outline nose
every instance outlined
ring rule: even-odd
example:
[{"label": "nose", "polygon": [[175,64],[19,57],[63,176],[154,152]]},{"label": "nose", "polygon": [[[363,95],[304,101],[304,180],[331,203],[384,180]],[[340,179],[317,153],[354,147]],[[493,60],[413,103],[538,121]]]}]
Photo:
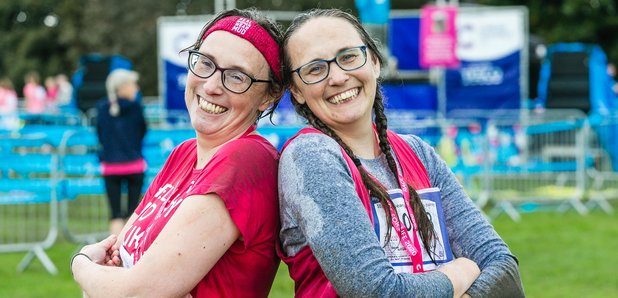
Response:
[{"label": "nose", "polygon": [[203,80],[202,86],[207,94],[221,94],[223,91],[222,87],[223,89],[222,73],[220,70],[216,70],[211,76],[205,79],[200,79]]},{"label": "nose", "polygon": [[329,66],[330,66],[329,76],[328,79],[329,85],[340,85],[344,83],[349,79],[349,75],[348,72],[342,69],[333,61]]}]

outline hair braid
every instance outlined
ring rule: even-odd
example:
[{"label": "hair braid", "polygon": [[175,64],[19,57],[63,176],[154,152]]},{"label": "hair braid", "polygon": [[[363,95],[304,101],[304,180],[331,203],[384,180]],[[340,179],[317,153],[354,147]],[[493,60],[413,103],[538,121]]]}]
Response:
[{"label": "hair braid", "polygon": [[390,211],[390,206],[394,206],[386,189],[373,178],[361,165],[358,158],[345,142],[329,127],[313,114],[307,105],[294,104],[298,113],[308,120],[309,124],[332,138],[343,148],[346,153],[355,163],[361,175],[363,183],[371,195],[379,199],[380,203],[386,212],[386,221],[389,223],[386,235],[387,244],[390,239],[392,226],[391,225],[392,215]]},{"label": "hair braid", "polygon": [[[410,203],[423,245],[429,256],[434,261],[432,252],[435,250],[435,232],[433,224],[427,215],[424,207],[418,194],[414,188],[407,184],[410,195]],[[373,105],[375,116],[375,121],[378,134],[379,144],[382,151],[385,154],[389,167],[395,176],[398,176],[396,163],[391,151],[391,147],[387,137],[387,119],[384,110],[384,106],[381,92],[379,89],[376,93],[376,97]]]}]

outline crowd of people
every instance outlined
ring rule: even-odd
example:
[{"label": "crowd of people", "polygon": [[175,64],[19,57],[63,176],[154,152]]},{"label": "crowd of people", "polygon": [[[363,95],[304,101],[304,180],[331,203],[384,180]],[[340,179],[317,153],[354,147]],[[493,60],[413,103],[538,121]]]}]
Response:
[{"label": "crowd of people", "polygon": [[[29,71],[24,77],[24,86],[22,92],[18,95],[13,82],[8,76],[0,77],[0,116],[4,116],[20,112],[20,107],[23,107],[23,111],[30,114],[37,114],[55,112],[62,108],[71,104],[73,87],[65,74],[60,74],[46,77],[42,85],[40,74],[36,71]],[[23,103],[19,104],[20,94],[23,98]]]},{"label": "crowd of people", "polygon": [[[70,261],[73,277],[87,296],[244,297],[267,297],[281,259],[295,282],[296,297],[380,297],[403,296],[442,297],[524,297],[517,259],[475,205],[442,158],[427,143],[415,136],[397,134],[388,129],[380,83],[382,60],[378,45],[355,17],[338,9],[316,9],[297,15],[286,31],[255,9],[241,10],[224,10],[206,23],[193,44],[186,47],[188,70],[184,100],[196,135],[175,148],[135,209],[124,215],[119,230],[100,242],[84,246]],[[301,130],[279,152],[255,130],[258,120],[273,113],[287,87],[297,113],[307,120],[308,127]],[[120,94],[115,87],[97,111],[110,122],[129,112],[137,78],[129,72],[124,76],[131,92]],[[122,135],[107,148],[119,148],[128,134],[134,135],[130,148],[138,148],[142,137],[141,124],[124,122],[114,134]],[[129,157],[108,159],[112,168],[126,171],[123,162],[143,173],[144,166],[141,154],[134,149]]]}]

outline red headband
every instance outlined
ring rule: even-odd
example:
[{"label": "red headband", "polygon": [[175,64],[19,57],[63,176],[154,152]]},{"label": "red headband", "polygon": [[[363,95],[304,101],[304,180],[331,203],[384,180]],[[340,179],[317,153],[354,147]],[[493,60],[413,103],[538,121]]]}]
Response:
[{"label": "red headband", "polygon": [[230,16],[219,20],[206,31],[202,37],[202,41],[211,33],[218,30],[229,32],[248,41],[263,55],[274,74],[277,79],[281,81],[279,50],[279,46],[268,32],[262,27],[254,21],[250,19],[238,16]]}]

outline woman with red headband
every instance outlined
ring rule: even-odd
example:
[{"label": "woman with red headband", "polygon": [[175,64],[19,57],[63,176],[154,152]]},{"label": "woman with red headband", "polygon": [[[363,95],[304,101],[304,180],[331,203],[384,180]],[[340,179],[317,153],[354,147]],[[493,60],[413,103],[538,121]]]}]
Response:
[{"label": "woman with red headband", "polygon": [[188,73],[185,95],[185,101],[196,136],[176,147],[147,191],[144,198],[119,235],[110,237],[98,243],[86,246],[71,259],[71,268],[75,279],[87,295],[112,297],[137,296],[179,297],[189,294],[193,297],[267,297],[279,264],[275,251],[278,225],[277,180],[277,150],[254,130],[258,118],[272,113],[282,95],[282,89],[279,55],[280,32],[279,27],[254,10],[229,10],[221,13],[205,25],[195,44],[188,48]]}]

